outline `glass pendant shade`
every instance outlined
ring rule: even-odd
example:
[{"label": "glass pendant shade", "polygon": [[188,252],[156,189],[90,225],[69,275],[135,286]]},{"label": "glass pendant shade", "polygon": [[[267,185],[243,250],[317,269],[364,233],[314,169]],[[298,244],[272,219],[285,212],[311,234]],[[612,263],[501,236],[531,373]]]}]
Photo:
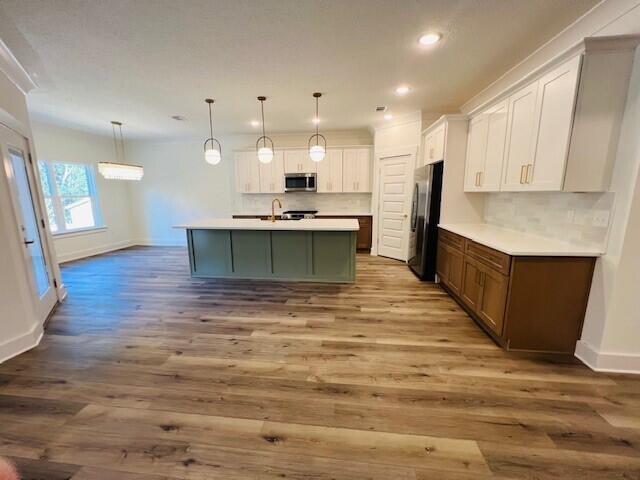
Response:
[{"label": "glass pendant shade", "polygon": [[221,159],[221,155],[220,151],[214,148],[209,148],[205,150],[205,158],[206,162],[212,165],[216,165],[220,163]]},{"label": "glass pendant shade", "polygon": [[258,149],[258,158],[261,163],[266,164],[270,163],[272,161],[274,154],[272,149],[268,147],[263,146]]},{"label": "glass pendant shade", "polygon": [[260,103],[261,107],[262,129],[263,135],[257,140],[256,145],[257,156],[260,163],[265,164],[269,164],[273,160],[274,154],[274,145],[272,139],[266,135],[265,131],[264,110],[264,102],[267,98],[264,96],[256,97]]},{"label": "glass pendant shade", "polygon": [[212,165],[216,165],[220,163],[221,159],[221,145],[219,141],[213,137],[212,116],[211,106],[216,101],[210,98],[205,99],[205,101],[208,105],[209,110],[210,132],[210,137],[204,141],[204,152],[205,160],[208,164]]},{"label": "glass pendant shade", "polygon": [[309,150],[309,155],[311,160],[315,162],[319,162],[323,160],[325,157],[325,148],[321,145],[313,145]]},{"label": "glass pendant shade", "polygon": [[[315,104],[316,108],[314,120],[316,127],[316,133],[311,136],[308,141],[308,151],[310,159],[315,162],[321,162],[325,158],[326,150],[326,140],[324,136],[319,133],[319,124],[320,122],[318,114],[319,108],[318,109],[319,98],[323,95],[319,92],[312,94],[315,99]],[[324,145],[320,145],[321,141]]]}]

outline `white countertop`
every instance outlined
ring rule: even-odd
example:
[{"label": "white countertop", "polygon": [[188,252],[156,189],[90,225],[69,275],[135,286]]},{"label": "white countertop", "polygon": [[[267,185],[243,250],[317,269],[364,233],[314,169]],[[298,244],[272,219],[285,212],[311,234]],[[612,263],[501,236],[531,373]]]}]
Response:
[{"label": "white countertop", "polygon": [[276,220],[274,223],[269,220],[251,219],[242,219],[223,218],[198,221],[174,226],[174,228],[189,229],[235,230],[278,230],[301,231],[359,231],[359,224],[356,219],[312,219],[290,220]]},{"label": "white countertop", "polygon": [[583,246],[504,228],[489,224],[439,224],[440,228],[462,236],[481,244],[513,256],[567,256],[596,257],[604,254],[602,249],[588,245]]}]

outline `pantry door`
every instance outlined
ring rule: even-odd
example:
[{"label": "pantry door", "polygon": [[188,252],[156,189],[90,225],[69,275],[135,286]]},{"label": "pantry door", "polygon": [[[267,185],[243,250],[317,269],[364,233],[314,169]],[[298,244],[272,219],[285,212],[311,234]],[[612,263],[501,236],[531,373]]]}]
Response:
[{"label": "pantry door", "polygon": [[408,253],[409,221],[409,216],[411,197],[411,190],[414,159],[412,155],[407,154],[397,156],[381,157],[379,161],[378,204],[378,255],[406,261]]}]

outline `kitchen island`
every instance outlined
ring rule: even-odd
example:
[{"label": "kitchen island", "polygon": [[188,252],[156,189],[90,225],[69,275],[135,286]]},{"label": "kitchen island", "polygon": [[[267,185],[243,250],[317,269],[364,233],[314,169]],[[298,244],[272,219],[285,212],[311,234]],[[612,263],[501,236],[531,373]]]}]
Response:
[{"label": "kitchen island", "polygon": [[215,219],[174,226],[186,230],[191,273],[193,277],[208,278],[269,279],[287,281],[350,283],[355,281],[356,257],[356,239],[359,225],[356,219],[312,219],[290,220],[232,219]]}]

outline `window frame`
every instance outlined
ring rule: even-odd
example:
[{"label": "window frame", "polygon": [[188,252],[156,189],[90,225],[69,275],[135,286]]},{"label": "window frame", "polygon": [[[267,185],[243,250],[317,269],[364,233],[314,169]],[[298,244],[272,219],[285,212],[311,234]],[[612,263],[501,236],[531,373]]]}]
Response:
[{"label": "window frame", "polygon": [[[45,166],[44,171],[46,174],[46,180],[51,194],[47,196],[42,184],[42,178],[39,179],[45,206],[44,204],[49,231],[52,236],[60,236],[69,235],[105,229],[97,184],[96,179],[96,170],[94,164],[90,163],[67,161],[44,160],[40,159],[37,161]],[[88,191],[89,195],[69,195],[61,196],[59,193],[54,171],[56,164],[73,165],[78,165],[84,167],[86,175]],[[95,225],[90,227],[71,228],[67,228],[64,215],[63,199],[68,198],[85,198],[89,197],[91,201],[92,211]],[[52,231],[48,216],[46,202],[49,198],[51,200],[57,231]],[[40,178],[40,169],[38,168],[38,173]]]}]

